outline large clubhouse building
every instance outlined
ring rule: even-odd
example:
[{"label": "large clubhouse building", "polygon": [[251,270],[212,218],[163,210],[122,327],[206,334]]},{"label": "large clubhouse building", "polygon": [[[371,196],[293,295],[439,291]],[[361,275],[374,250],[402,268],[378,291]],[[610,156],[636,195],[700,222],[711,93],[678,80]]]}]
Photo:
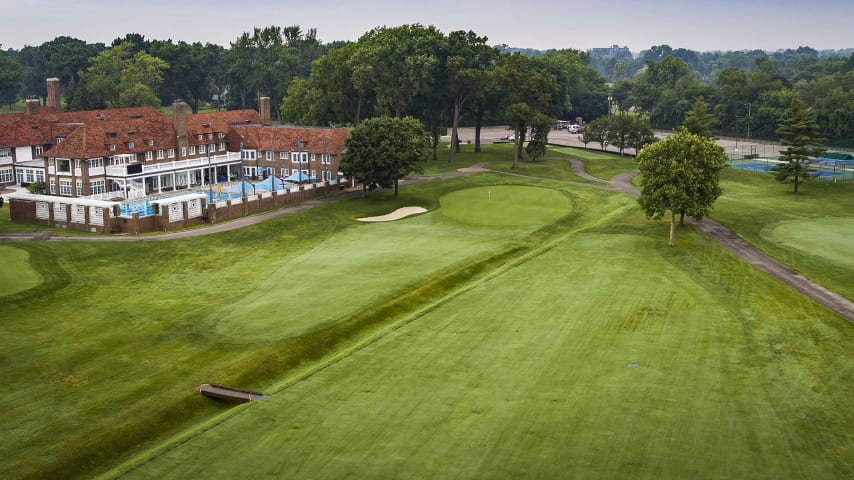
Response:
[{"label": "large clubhouse building", "polygon": [[61,112],[57,81],[51,78],[48,82],[48,105],[43,107],[37,99],[28,100],[25,113],[0,115],[0,186],[25,186],[38,182],[43,183],[45,195],[98,200],[138,199],[156,194],[213,185],[245,178],[290,177],[296,173],[298,181],[330,181],[338,179],[338,165],[345,148],[347,129],[280,126],[271,124],[269,98],[261,97],[260,111],[239,110],[194,114],[187,113],[188,105],[181,100],[173,103],[173,115],[169,117],[152,107],[127,108],[77,112]]}]

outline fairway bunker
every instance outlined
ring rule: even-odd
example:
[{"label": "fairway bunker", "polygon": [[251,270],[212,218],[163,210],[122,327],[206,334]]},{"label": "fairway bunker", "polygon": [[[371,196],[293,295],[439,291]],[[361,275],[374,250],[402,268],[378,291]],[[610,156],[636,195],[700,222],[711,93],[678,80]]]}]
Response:
[{"label": "fairway bunker", "polygon": [[379,216],[358,218],[359,221],[366,222],[383,222],[392,221],[404,218],[408,216],[423,213],[427,211],[427,209],[415,206],[410,206],[408,207],[403,207],[385,215]]}]

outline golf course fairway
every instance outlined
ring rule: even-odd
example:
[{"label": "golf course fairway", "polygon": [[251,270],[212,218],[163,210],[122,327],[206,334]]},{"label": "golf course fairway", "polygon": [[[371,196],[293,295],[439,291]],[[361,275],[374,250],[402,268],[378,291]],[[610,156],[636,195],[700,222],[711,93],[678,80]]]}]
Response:
[{"label": "golf course fairway", "polygon": [[[584,214],[554,224],[559,233],[543,237],[524,254],[426,308],[410,312],[395,324],[324,362],[270,387],[268,400],[234,408],[109,472],[104,478],[170,478],[253,476],[321,479],[352,478],[842,478],[853,471],[854,445],[849,434],[854,416],[846,405],[854,391],[850,350],[854,337],[850,323],[784,287],[693,230],[683,231],[678,249],[666,248],[660,224],[644,220],[631,200],[620,195],[559,187],[553,191],[572,192],[573,203],[585,205]],[[490,189],[482,186],[439,198],[440,205],[463,198],[470,207]],[[421,215],[412,221],[444,224],[443,216],[458,224],[454,215]],[[386,228],[411,228],[392,221]]]}]

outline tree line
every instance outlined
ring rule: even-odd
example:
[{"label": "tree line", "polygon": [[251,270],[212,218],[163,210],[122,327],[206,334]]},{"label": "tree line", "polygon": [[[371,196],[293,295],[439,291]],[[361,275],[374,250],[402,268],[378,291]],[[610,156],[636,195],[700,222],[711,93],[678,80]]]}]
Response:
[{"label": "tree line", "polygon": [[[489,46],[487,38],[470,31],[441,32],[434,27],[415,24],[373,29],[354,42],[320,42],[312,28],[270,26],[243,33],[226,48],[210,44],[149,40],[133,32],[107,46],[62,36],[38,46],[0,52],[0,102],[7,105],[30,95],[46,96],[44,79],[57,76],[64,88],[67,107],[74,110],[143,105],[168,105],[176,98],[185,99],[194,111],[209,105],[218,108],[257,108],[259,95],[267,95],[277,107],[272,113],[276,121],[316,125],[357,125],[364,119],[379,116],[412,116],[423,123],[433,139],[434,151],[443,127],[460,125],[511,124],[519,141],[548,118],[593,120],[602,117],[625,122],[642,117],[654,128],[671,129],[680,125],[700,98],[709,107],[715,134],[777,141],[780,117],[796,98],[815,114],[820,133],[830,146],[854,146],[854,55],[830,55],[805,47],[770,54],[762,51],[700,53],[661,45],[634,56],[603,58],[572,49],[541,52]],[[631,146],[630,136],[641,137],[646,133],[628,132],[618,142]]]}]

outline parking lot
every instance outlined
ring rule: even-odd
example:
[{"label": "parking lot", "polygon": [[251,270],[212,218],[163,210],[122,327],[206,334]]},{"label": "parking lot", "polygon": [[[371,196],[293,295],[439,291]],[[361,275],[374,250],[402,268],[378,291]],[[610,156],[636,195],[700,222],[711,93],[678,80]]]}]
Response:
[{"label": "parking lot", "polygon": [[[777,142],[758,142],[754,140],[748,141],[743,138],[725,137],[716,139],[716,143],[724,148],[729,158],[742,158],[746,155],[752,155],[756,158],[778,157],[781,147]],[[549,134],[549,143],[580,148],[585,148],[584,143],[580,140],[581,134],[572,134],[564,130],[552,130]],[[506,141],[501,139],[513,133],[507,126],[489,126],[481,128],[481,143],[485,144]],[[473,127],[459,128],[459,136],[462,143],[474,143],[475,131]],[[656,130],[654,135],[661,139],[673,133],[666,130]],[[597,150],[601,148],[599,144],[589,143],[586,148]],[[608,145],[605,150],[613,152],[619,152],[618,148]],[[624,153],[631,155],[637,153],[632,149],[626,149]],[[450,141],[450,134],[442,138],[443,141]]]}]

